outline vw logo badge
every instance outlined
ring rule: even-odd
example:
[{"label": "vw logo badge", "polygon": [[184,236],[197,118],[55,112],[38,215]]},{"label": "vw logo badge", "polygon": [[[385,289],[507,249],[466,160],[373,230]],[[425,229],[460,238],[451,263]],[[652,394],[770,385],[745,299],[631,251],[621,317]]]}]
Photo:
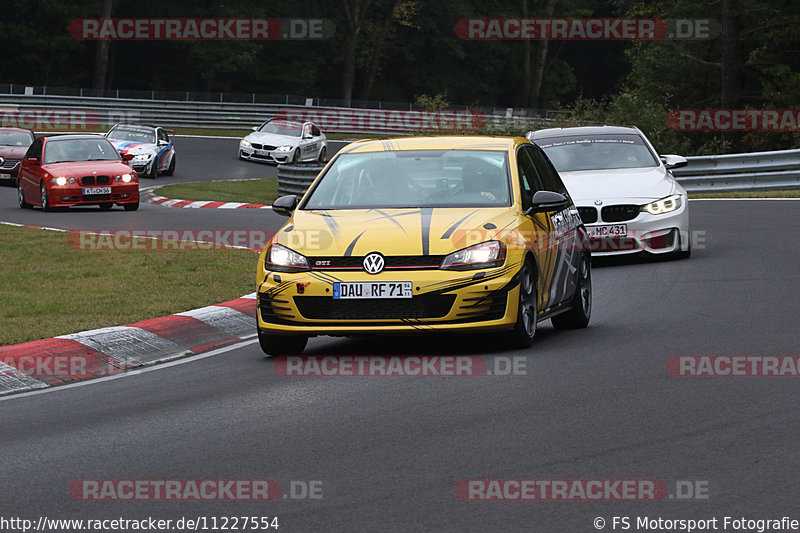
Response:
[{"label": "vw logo badge", "polygon": [[370,253],[364,258],[363,262],[363,266],[366,272],[372,274],[376,274],[380,272],[384,269],[385,263],[384,259],[382,255],[378,253]]},{"label": "vw logo badge", "polygon": [[602,200],[596,200],[595,199],[594,204],[598,206],[602,205]]}]

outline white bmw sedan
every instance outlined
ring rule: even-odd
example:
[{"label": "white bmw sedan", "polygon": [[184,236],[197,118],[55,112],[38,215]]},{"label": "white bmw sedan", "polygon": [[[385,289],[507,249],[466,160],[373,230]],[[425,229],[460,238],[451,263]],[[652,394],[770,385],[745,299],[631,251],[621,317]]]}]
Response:
[{"label": "white bmw sedan", "polygon": [[318,126],[311,122],[297,122],[278,119],[272,119],[265,122],[260,126],[253,128],[253,132],[242,139],[239,145],[239,159],[279,163],[291,163],[311,161],[324,162],[327,158],[327,139]]},{"label": "white bmw sedan", "polygon": [[688,257],[691,251],[687,194],[673,176],[669,169],[686,166],[686,158],[674,155],[659,156],[644,134],[636,127],[600,126],[544,129],[530,132],[525,136],[543,149],[561,176],[579,211],[587,230],[593,255],[617,255],[644,252],[652,254],[667,254],[677,257]]}]

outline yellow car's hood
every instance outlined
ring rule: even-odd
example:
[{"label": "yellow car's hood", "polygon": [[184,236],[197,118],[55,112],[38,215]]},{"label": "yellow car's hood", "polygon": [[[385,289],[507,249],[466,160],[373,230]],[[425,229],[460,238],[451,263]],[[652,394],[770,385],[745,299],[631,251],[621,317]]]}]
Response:
[{"label": "yellow car's hood", "polygon": [[506,230],[516,222],[517,218],[509,208],[466,207],[462,208],[409,208],[296,211],[289,222],[276,236],[278,242],[308,256],[363,256],[371,252],[378,252],[384,255],[445,255],[469,245],[495,239],[501,231]]}]

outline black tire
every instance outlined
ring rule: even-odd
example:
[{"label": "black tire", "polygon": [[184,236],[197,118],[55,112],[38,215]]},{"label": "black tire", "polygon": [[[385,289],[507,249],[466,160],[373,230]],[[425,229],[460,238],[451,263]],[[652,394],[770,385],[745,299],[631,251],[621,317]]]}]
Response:
[{"label": "black tire", "polygon": [[571,310],[553,317],[551,320],[552,325],[557,329],[578,329],[587,327],[591,317],[592,298],[591,275],[591,259],[590,252],[582,255],[578,270],[576,283],[577,289],[571,301]]},{"label": "black tire", "polygon": [[30,209],[34,206],[25,201],[21,186],[21,183],[18,179],[17,181],[18,203],[21,208],[26,209]]},{"label": "black tire", "polygon": [[152,170],[147,175],[148,178],[152,179],[156,179],[158,176],[158,159],[157,155],[154,159],[152,166]]},{"label": "black tire", "polygon": [[317,162],[322,163],[326,162],[327,158],[327,150],[325,146],[323,146],[320,151]]},{"label": "black tire", "polygon": [[680,235],[679,233],[678,239],[679,239],[678,243],[678,247],[676,251],[672,253],[672,257],[676,259],[685,259],[690,257],[692,252],[691,247],[691,240],[689,240],[687,250],[682,250],[682,244]]},{"label": "black tire", "polygon": [[139,207],[139,202],[138,199],[136,203],[130,203],[122,204],[124,209],[127,211],[136,211]]},{"label": "black tire", "polygon": [[105,202],[100,204],[99,203],[99,208],[104,211],[111,210],[114,204],[113,202]]},{"label": "black tire", "polygon": [[263,352],[270,357],[285,355],[300,355],[304,350],[308,340],[308,336],[298,335],[278,335],[262,333],[259,329],[258,334],[259,343]]},{"label": "black tire", "polygon": [[299,148],[295,150],[291,161],[293,164],[298,162],[300,158],[300,152]]},{"label": "black tire", "polygon": [[40,186],[40,195],[42,206],[43,211],[48,212],[54,211],[50,205],[49,200],[46,189],[45,183],[41,181]]},{"label": "black tire", "polygon": [[168,168],[164,173],[165,176],[173,176],[174,174],[176,163],[176,156],[174,153],[173,155]]},{"label": "black tire", "polygon": [[517,320],[511,333],[510,342],[511,347],[520,349],[530,347],[535,337],[538,320],[538,294],[536,283],[535,271],[530,260],[526,260],[519,274],[519,294]]}]

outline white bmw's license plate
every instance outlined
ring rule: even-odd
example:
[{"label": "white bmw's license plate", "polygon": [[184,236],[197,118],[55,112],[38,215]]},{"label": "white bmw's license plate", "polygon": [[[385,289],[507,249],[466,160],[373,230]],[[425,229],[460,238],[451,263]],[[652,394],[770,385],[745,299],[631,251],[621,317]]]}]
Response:
[{"label": "white bmw's license plate", "polygon": [[621,236],[627,236],[627,224],[618,224],[616,225],[611,225],[589,226],[586,227],[589,237],[594,238]]},{"label": "white bmw's license plate", "polygon": [[94,187],[92,188],[83,188],[83,195],[92,195],[111,194],[111,187]]},{"label": "white bmw's license plate", "polygon": [[7,173],[0,173],[0,179],[9,179],[11,178],[11,174]]},{"label": "white bmw's license plate", "polygon": [[333,299],[387,299],[412,298],[412,282],[335,282],[333,288]]}]

